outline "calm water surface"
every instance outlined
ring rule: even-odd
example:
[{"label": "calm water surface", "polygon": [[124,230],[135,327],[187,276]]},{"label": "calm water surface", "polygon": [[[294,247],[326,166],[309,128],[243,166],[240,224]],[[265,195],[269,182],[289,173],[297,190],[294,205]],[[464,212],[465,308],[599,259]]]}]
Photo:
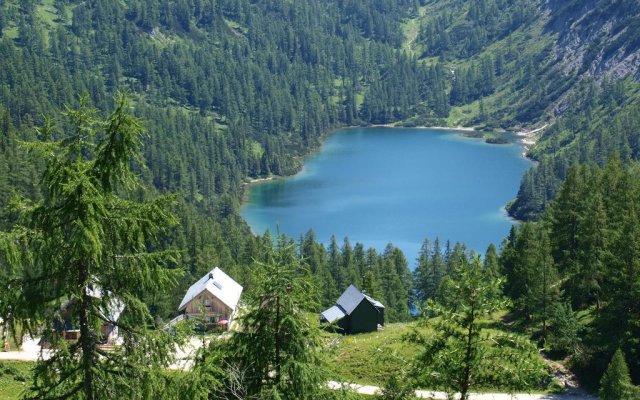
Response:
[{"label": "calm water surface", "polygon": [[424,238],[459,241],[482,253],[491,242],[499,246],[513,222],[505,214],[503,206],[516,196],[521,176],[532,164],[521,156],[521,145],[489,145],[480,140],[461,137],[459,132],[433,129],[389,128],[360,128],[342,130],[328,137],[320,152],[307,158],[302,172],[293,177],[251,186],[248,200],[242,210],[242,215],[256,233],[280,231],[296,238],[310,229],[314,230],[319,240],[327,244],[334,233],[340,244],[347,235],[353,245],[357,242],[382,250],[390,242],[402,249],[412,266]]}]

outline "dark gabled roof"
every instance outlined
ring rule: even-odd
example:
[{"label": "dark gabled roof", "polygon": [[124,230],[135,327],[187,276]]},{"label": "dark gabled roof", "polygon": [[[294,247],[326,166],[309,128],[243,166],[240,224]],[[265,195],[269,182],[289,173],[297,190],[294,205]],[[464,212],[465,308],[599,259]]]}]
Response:
[{"label": "dark gabled roof", "polygon": [[363,300],[368,300],[375,308],[384,308],[383,304],[358,290],[354,285],[350,285],[338,299],[335,305],[321,313],[322,317],[328,322],[332,322],[351,314],[355,309]]},{"label": "dark gabled roof", "polygon": [[339,306],[335,305],[324,311],[321,314],[324,319],[325,320],[330,323],[343,318],[347,315]]}]

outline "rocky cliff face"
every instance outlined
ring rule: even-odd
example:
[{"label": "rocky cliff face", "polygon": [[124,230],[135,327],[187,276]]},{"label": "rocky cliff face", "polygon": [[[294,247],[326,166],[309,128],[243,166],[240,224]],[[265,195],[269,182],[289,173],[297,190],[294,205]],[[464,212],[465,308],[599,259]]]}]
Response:
[{"label": "rocky cliff face", "polygon": [[640,2],[636,0],[543,0],[541,7],[548,19],[545,33],[557,35],[558,39],[554,47],[554,51],[567,75],[575,73],[582,74],[589,74],[599,80],[606,76],[616,79],[624,79],[630,75],[640,80]]}]

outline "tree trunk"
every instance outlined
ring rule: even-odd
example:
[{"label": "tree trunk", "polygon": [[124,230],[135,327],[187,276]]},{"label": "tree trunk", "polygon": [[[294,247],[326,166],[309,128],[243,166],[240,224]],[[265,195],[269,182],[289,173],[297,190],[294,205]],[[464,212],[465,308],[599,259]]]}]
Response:
[{"label": "tree trunk", "polygon": [[2,333],[3,349],[6,352],[10,351],[9,341],[9,337],[10,323],[11,314],[9,314],[6,321],[5,322]]},{"label": "tree trunk", "polygon": [[82,292],[81,300],[79,304],[80,339],[82,351],[83,387],[86,400],[94,400],[93,375],[93,356],[94,346],[92,333],[89,324],[90,297],[87,292],[88,276],[88,270],[85,264],[81,263],[79,271],[78,282]]},{"label": "tree trunk", "polygon": [[278,383],[280,379],[280,373],[281,365],[280,367],[281,359],[280,361],[281,356],[280,354],[281,350],[280,335],[280,312],[279,295],[276,299],[276,310],[275,333],[275,360],[276,376],[275,374],[276,383]]},{"label": "tree trunk", "polygon": [[467,400],[470,386],[471,382],[471,369],[473,346],[473,340],[472,340],[474,332],[473,330],[475,318],[475,301],[472,305],[471,314],[471,320],[468,327],[467,339],[467,343],[464,363],[465,363],[463,379],[461,385],[461,393],[460,400]]}]

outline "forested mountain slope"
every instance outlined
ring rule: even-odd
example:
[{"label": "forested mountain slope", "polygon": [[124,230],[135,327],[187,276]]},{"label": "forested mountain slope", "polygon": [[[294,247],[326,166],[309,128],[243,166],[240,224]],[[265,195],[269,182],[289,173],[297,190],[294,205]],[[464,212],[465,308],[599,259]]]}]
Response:
[{"label": "forested mountain slope", "polygon": [[[181,222],[164,245],[179,247],[189,272],[182,285],[203,274],[211,264],[226,264],[241,282],[252,259],[261,258],[270,239],[253,237],[237,213],[247,177],[290,174],[300,169],[300,156],[313,149],[332,128],[345,125],[399,122],[409,125],[462,124],[508,128],[554,123],[531,152],[541,165],[526,176],[511,213],[522,218],[535,218],[554,195],[572,162],[603,163],[614,150],[625,160],[638,158],[635,80],[638,76],[638,2],[632,1],[436,0],[319,1],[223,0],[136,1],[92,0],[6,0],[0,6],[0,206],[8,205],[13,189],[34,199],[40,197],[36,183],[41,164],[27,157],[18,145],[20,140],[37,138],[33,128],[86,92],[97,109],[111,109],[113,93],[125,90],[133,99],[136,113],[146,121],[149,134],[144,149],[147,168],[138,171],[154,192],[178,192]],[[166,315],[174,308],[169,300],[157,300],[160,313]],[[402,281],[406,261],[396,262],[395,280]],[[13,222],[11,213],[3,213],[0,224],[7,226]]]},{"label": "forested mountain slope", "polygon": [[[85,92],[98,110],[110,110],[114,92],[125,91],[133,98],[136,114],[146,121],[149,134],[144,149],[147,168],[138,171],[153,191],[178,193],[181,223],[166,240],[164,246],[180,248],[187,272],[175,296],[194,279],[210,269],[211,265],[222,265],[243,284],[248,284],[247,270],[255,259],[267,257],[272,240],[254,237],[236,213],[247,177],[290,174],[300,167],[299,157],[319,144],[321,136],[334,127],[365,122],[387,122],[415,115],[433,117],[446,115],[445,79],[442,67],[421,65],[416,59],[395,50],[404,41],[400,25],[412,6],[405,1],[349,2],[308,1],[297,3],[262,1],[127,1],[98,0],[94,1],[4,1],[0,7],[0,103],[2,126],[0,141],[0,200],[4,210],[14,190],[37,200],[37,177],[41,166],[20,148],[19,141],[36,138],[34,127],[43,124],[45,115],[57,115],[65,104],[76,105],[78,96]],[[172,295],[150,300],[160,315],[170,316],[176,307]],[[3,213],[2,223],[5,227],[13,222],[13,213]],[[52,123],[62,126],[62,117]],[[430,90],[440,84],[440,91]]]},{"label": "forested mountain slope", "polygon": [[536,128],[550,123],[551,127],[540,136],[538,144],[529,154],[541,164],[525,176],[517,200],[510,208],[512,215],[522,219],[536,218],[555,195],[570,165],[578,162],[603,164],[613,152],[621,153],[623,160],[637,159],[637,136],[632,119],[638,98],[636,81],[640,76],[640,6],[637,1],[502,1],[477,0],[473,1],[428,1],[414,19],[405,25],[409,40],[405,45],[427,63],[442,62],[451,73],[450,103],[454,107],[450,116],[451,122],[509,129],[522,126]]},{"label": "forested mountain slope", "polygon": [[[131,0],[5,0],[0,3],[0,231],[15,225],[14,192],[36,201],[43,196],[38,185],[44,161],[28,155],[21,142],[48,139],[46,131],[64,137],[73,129],[62,112],[75,109],[80,95],[85,93],[102,118],[114,105],[114,94],[126,91],[147,129],[143,155],[146,166],[132,166],[147,186],[130,195],[144,200],[160,193],[176,193],[179,224],[161,239],[160,248],[180,250],[170,267],[186,270],[174,292],[151,296],[141,292],[157,321],[172,316],[185,288],[217,264],[251,291],[255,287],[254,266],[275,256],[272,235],[254,236],[237,213],[248,179],[293,173],[300,169],[302,156],[317,147],[331,129],[349,125],[399,123],[407,125],[471,125],[490,130],[532,128],[549,124],[528,154],[540,163],[526,175],[510,212],[521,219],[543,219],[511,233],[501,250],[489,247],[483,268],[493,277],[505,274],[515,320],[549,349],[574,356],[575,366],[598,377],[617,346],[626,352],[634,379],[640,378],[637,296],[638,291],[637,163],[640,158],[640,6],[637,0],[368,0]],[[447,285],[460,277],[451,273],[470,263],[469,253],[462,244],[424,243],[414,276],[402,252],[391,244],[381,253],[334,238],[324,247],[311,231],[301,238],[297,257],[303,256],[326,307],[352,282],[384,302],[388,321],[406,321],[417,302],[446,296]],[[36,130],[48,122],[61,129]],[[1,268],[0,279],[17,271]],[[604,171],[596,167],[605,165],[614,153],[618,154]],[[621,329],[610,329],[614,323],[624,322]],[[279,238],[285,248],[292,240]]]},{"label": "forested mountain slope", "polygon": [[[292,173],[300,167],[297,157],[318,144],[321,136],[336,125],[362,123],[384,123],[403,120],[416,124],[438,123],[437,118],[449,118],[449,122],[509,128],[555,118],[567,112],[572,94],[591,95],[577,90],[587,81],[599,86],[604,79],[617,80],[638,74],[637,1],[550,2],[525,0],[424,1],[328,2],[287,3],[262,1],[136,1],[124,3],[104,0],[90,2],[34,0],[26,2],[6,1],[0,8],[2,67],[0,103],[7,114],[4,137],[12,127],[23,136],[50,111],[73,102],[79,93],[88,92],[97,108],[106,109],[112,92],[123,90],[131,92],[138,102],[139,114],[147,120],[154,135],[146,149],[150,167],[148,181],[161,191],[181,191],[192,204],[207,202],[225,193],[238,200],[244,177]],[[20,167],[20,173],[11,171],[9,180],[17,185],[26,171]]]}]

